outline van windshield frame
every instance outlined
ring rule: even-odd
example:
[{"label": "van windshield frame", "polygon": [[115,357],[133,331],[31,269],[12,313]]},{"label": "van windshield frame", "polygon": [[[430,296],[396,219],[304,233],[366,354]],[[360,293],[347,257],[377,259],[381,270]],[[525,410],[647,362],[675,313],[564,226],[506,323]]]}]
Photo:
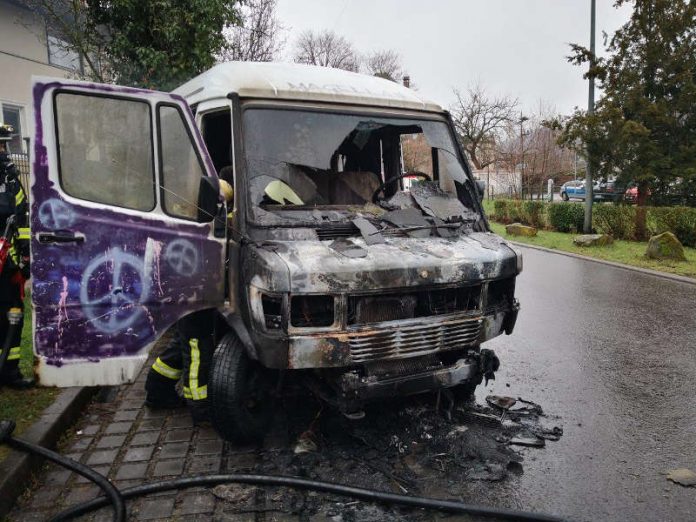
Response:
[{"label": "van windshield frame", "polygon": [[[293,176],[286,171],[293,169],[315,172],[326,172],[337,151],[351,136],[352,144],[361,142],[360,133],[396,129],[397,134],[419,133],[426,137],[433,150],[440,152],[440,161],[434,160],[434,169],[447,170],[442,164],[448,164],[453,179],[459,186],[450,193],[465,204],[467,216],[480,213],[475,197],[474,184],[470,169],[462,155],[449,121],[444,114],[376,107],[340,107],[298,103],[290,105],[271,102],[243,101],[240,121],[242,130],[244,175],[245,179],[246,221],[252,225],[263,227],[313,227],[328,220],[335,222],[347,221],[364,213],[371,201],[365,205],[337,204],[329,201],[319,205],[296,198],[293,190],[281,203],[268,198],[268,184],[276,180],[286,182]],[[325,125],[319,133],[312,126],[323,119],[332,121],[327,130]],[[371,170],[378,178],[378,186],[387,175],[382,164],[380,171]],[[280,194],[286,194],[288,186],[283,186]],[[291,138],[289,130],[295,133]]]}]

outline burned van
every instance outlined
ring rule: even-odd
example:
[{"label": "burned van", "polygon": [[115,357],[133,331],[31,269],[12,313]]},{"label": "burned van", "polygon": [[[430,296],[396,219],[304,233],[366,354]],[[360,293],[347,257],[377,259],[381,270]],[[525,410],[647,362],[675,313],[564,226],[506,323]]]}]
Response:
[{"label": "burned van", "polygon": [[[314,391],[347,414],[355,415],[368,400],[450,388],[465,396],[498,368],[498,358],[481,343],[514,328],[519,306],[514,296],[515,279],[522,269],[521,255],[489,229],[480,202],[482,192],[472,176],[447,113],[412,90],[387,80],[332,69],[292,64],[222,63],[168,94],[66,80],[34,80],[34,129],[31,215],[34,335],[40,381],[47,385],[117,384],[134,380],[152,346],[178,319],[196,311],[213,308],[218,311],[217,343],[207,392],[215,426],[225,437],[250,438],[263,432],[284,371],[300,372]],[[218,192],[219,178],[234,186],[234,199],[226,204]]]}]

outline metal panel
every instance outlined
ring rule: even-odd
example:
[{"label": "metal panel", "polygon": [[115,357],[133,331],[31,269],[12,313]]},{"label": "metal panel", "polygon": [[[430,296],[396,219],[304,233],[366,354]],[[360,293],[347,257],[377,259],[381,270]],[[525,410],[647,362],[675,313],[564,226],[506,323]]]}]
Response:
[{"label": "metal panel", "polygon": [[349,332],[348,341],[350,348],[351,360],[355,363],[361,363],[382,359],[393,359],[420,356],[444,350],[449,350],[475,344],[478,340],[483,322],[482,318],[469,316],[450,319],[439,323],[427,322],[420,322],[413,324],[401,323],[392,327],[382,324],[378,330],[373,328],[368,330]]}]

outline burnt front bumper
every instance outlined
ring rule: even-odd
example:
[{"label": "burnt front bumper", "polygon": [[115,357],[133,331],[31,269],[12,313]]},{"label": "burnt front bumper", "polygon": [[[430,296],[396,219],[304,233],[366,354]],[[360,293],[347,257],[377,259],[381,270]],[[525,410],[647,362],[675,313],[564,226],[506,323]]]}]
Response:
[{"label": "burnt front bumper", "polygon": [[349,372],[342,374],[335,384],[342,403],[357,404],[377,399],[418,394],[454,386],[479,379],[479,363],[476,357],[467,357],[458,360],[451,365],[412,374],[385,376],[359,376],[358,372]]},{"label": "burnt front bumper", "polygon": [[428,355],[474,348],[504,332],[511,332],[516,320],[518,305],[511,309],[480,314],[465,313],[378,323],[373,325],[353,327],[337,333],[325,332],[306,335],[291,335],[288,339],[288,368],[297,369],[353,367],[379,361],[404,360]]}]

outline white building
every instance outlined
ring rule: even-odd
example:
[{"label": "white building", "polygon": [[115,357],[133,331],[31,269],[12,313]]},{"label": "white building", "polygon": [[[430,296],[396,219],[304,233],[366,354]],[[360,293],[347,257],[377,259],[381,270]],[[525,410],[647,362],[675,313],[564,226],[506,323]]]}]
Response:
[{"label": "white building", "polygon": [[498,168],[496,168],[494,164],[479,171],[474,170],[473,173],[475,178],[486,182],[486,197],[511,196],[520,195],[522,186],[521,173],[516,170],[512,171]]},{"label": "white building", "polygon": [[65,50],[65,43],[59,38],[49,33],[42,17],[31,10],[20,0],[0,0],[0,123],[12,125],[15,130],[15,135],[10,147],[13,153],[26,152],[24,138],[28,137],[29,121],[29,112],[31,105],[31,75],[37,75],[60,77],[69,77],[81,71],[81,63],[79,54]]}]

